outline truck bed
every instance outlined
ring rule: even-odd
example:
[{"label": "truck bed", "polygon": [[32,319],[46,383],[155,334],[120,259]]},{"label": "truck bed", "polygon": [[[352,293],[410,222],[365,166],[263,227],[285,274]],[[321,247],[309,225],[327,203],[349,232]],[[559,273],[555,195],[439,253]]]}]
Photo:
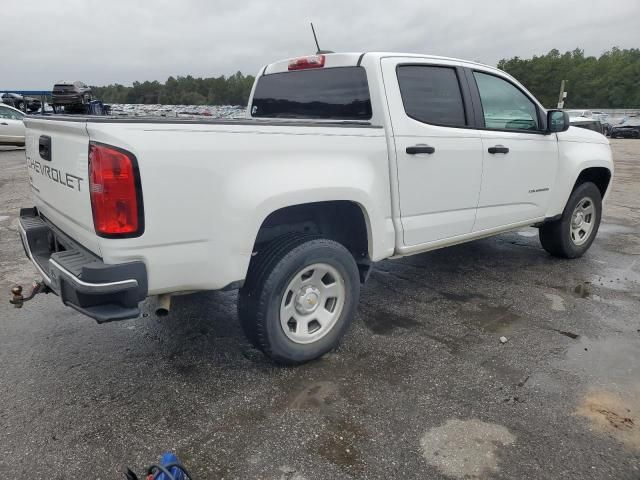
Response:
[{"label": "truck bed", "polygon": [[63,115],[47,114],[45,115],[34,115],[28,116],[27,120],[47,120],[69,122],[92,123],[136,123],[159,124],[177,124],[232,125],[267,126],[324,127],[363,128],[382,128],[382,126],[376,126],[367,121],[353,121],[349,120],[339,121],[304,119],[271,119],[251,118],[235,119],[204,117],[175,117],[141,116],[134,117],[110,115],[105,116],[89,115]]},{"label": "truck bed", "polygon": [[[260,225],[270,213],[292,204],[353,198],[367,207],[377,221],[370,228],[382,231],[375,237],[386,243],[392,237],[387,140],[384,128],[360,121],[285,120],[99,116],[35,115],[27,117],[26,153],[36,209],[54,226],[107,264],[141,261],[147,266],[149,274],[149,293],[221,289],[244,279]],[[95,233],[89,189],[89,146],[92,142],[128,151],[135,159],[139,173],[144,216],[144,230],[138,237],[113,239],[100,237]],[[373,251],[381,256],[389,253],[376,244]],[[43,158],[42,148],[49,149],[49,160]],[[368,206],[371,198],[379,199]]]}]

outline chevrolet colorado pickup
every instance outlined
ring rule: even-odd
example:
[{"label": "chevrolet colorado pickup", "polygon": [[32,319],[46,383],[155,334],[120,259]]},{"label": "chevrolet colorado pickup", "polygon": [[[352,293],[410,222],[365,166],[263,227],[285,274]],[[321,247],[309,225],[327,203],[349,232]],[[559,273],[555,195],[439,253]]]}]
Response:
[{"label": "chevrolet colorado pickup", "polygon": [[239,322],[250,341],[278,363],[295,364],[315,359],[335,347],[355,316],[361,284],[376,261],[421,253],[526,226],[538,226],[542,246],[552,255],[568,258],[581,257],[595,239],[613,172],[610,145],[602,134],[570,126],[566,112],[545,109],[521,84],[503,71],[477,63],[435,56],[387,53],[320,54],[272,63],[261,69],[253,86],[245,120],[69,116],[27,117],[26,160],[35,206],[20,211],[20,233],[25,250],[50,289],[67,305],[101,322],[139,317],[139,303],[153,294],[167,310],[171,295],[204,290],[238,289]]}]

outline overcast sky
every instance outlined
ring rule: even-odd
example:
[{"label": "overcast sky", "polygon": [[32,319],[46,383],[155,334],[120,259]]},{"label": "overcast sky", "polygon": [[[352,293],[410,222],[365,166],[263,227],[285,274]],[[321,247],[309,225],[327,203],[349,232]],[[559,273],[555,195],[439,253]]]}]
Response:
[{"label": "overcast sky", "polygon": [[314,0],[2,0],[2,26],[0,30],[0,89],[50,89],[57,79],[81,80],[93,85],[103,85],[116,82],[129,85],[135,80],[164,80],[171,75],[216,76],[240,71],[254,75],[261,65],[283,58],[313,53],[315,49],[308,21],[314,21],[322,48],[337,51],[392,51],[415,52],[459,57],[494,65],[502,58],[529,57],[556,48],[562,51],[582,47],[587,55],[598,55],[613,46],[640,48],[640,1],[574,0]]}]

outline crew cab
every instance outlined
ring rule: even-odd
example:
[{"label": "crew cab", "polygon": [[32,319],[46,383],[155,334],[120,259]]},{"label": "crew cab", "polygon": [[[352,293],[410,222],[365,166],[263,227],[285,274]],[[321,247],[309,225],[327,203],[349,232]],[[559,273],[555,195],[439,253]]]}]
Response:
[{"label": "crew cab", "polygon": [[436,56],[390,53],[339,53],[314,55],[271,63],[260,70],[253,86],[245,120],[69,116],[27,117],[26,158],[34,205],[20,211],[20,234],[26,251],[50,289],[57,293],[65,304],[101,322],[139,317],[141,301],[156,295],[163,312],[169,309],[171,296],[195,291],[239,289],[237,315],[249,340],[278,363],[295,364],[315,359],[335,347],[355,316],[360,287],[376,262],[425,252],[527,226],[539,227],[541,244],[552,256],[578,258],[588,249],[597,234],[604,199],[610,189],[613,167],[609,141],[597,132],[571,127],[566,112],[545,109],[518,81],[499,69],[472,62]]}]

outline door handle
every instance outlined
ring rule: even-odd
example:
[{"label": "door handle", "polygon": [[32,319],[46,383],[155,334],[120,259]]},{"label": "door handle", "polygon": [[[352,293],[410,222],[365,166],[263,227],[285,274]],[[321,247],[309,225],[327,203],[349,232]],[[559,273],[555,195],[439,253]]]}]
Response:
[{"label": "door handle", "polygon": [[428,145],[414,145],[416,146],[411,146],[406,148],[406,153],[411,155],[418,154],[432,154],[435,152],[435,148]]},{"label": "door handle", "polygon": [[0,125],[8,126],[8,123],[4,122],[0,123]]},{"label": "door handle", "polygon": [[51,137],[42,135],[39,139],[39,153],[40,157],[44,160],[51,161]]},{"label": "door handle", "polygon": [[500,153],[505,154],[509,153],[509,148],[502,145],[496,145],[488,148],[488,153],[493,154],[495,154]]}]

